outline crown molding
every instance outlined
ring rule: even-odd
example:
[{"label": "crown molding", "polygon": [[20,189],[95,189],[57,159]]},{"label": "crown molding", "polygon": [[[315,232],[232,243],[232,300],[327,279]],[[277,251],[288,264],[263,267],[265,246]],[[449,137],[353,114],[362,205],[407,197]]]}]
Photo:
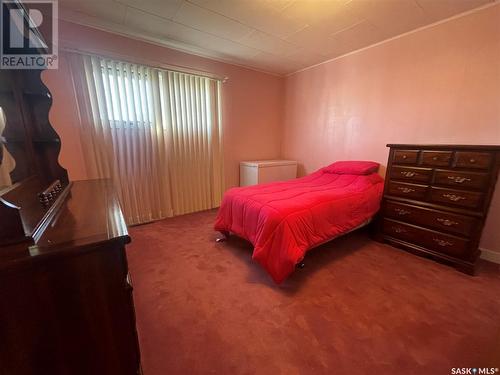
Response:
[{"label": "crown molding", "polygon": [[[148,35],[144,33],[129,30],[124,25],[108,22],[101,21],[97,24],[86,20],[82,17],[76,19],[70,15],[74,11],[66,12],[59,13],[59,19],[67,22],[117,35],[131,39],[170,49],[184,53],[196,56],[217,62],[226,64],[268,75],[284,78],[286,74],[281,74],[260,69],[234,61],[199,47],[165,38],[160,38]],[[63,36],[59,36],[61,41],[65,40]]]},{"label": "crown molding", "polygon": [[364,47],[330,59],[324,61],[307,67],[303,68],[291,73],[286,74],[285,77],[289,77],[293,75],[316,67],[325,64],[344,58],[349,56],[378,46],[407,36],[424,30],[430,28],[458,19],[483,10],[500,4],[500,0],[496,0],[491,3],[483,5],[479,7],[469,10],[441,20],[398,35]]}]

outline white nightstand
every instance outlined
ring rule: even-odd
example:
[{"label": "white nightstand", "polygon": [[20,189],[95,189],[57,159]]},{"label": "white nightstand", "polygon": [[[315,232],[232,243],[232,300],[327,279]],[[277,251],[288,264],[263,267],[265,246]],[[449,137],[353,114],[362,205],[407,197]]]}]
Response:
[{"label": "white nightstand", "polygon": [[289,160],[262,160],[260,161],[244,161],[240,162],[240,186],[246,186],[269,182],[290,180],[296,178],[297,174],[297,162]]}]

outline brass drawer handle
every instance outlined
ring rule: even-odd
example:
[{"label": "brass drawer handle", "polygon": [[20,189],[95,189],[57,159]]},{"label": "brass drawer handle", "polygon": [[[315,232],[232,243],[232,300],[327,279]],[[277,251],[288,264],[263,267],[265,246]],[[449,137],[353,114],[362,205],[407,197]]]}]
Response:
[{"label": "brass drawer handle", "polygon": [[472,164],[473,164],[477,161],[476,160],[472,158],[468,161]]},{"label": "brass drawer handle", "polygon": [[399,233],[404,233],[409,232],[405,229],[400,227],[393,226],[392,228],[394,232]]},{"label": "brass drawer handle", "polygon": [[401,208],[395,208],[394,211],[400,216],[404,216],[412,213],[411,212],[411,211],[406,210]]},{"label": "brass drawer handle", "polygon": [[447,219],[441,218],[437,218],[436,220],[446,226],[452,226],[457,225],[460,223]]},{"label": "brass drawer handle", "polygon": [[471,180],[472,179],[463,177],[455,176],[448,176],[448,179],[451,180],[456,183],[460,183],[460,184],[464,182],[470,182]]},{"label": "brass drawer handle", "polygon": [[407,155],[403,155],[402,158],[403,159],[407,159]]},{"label": "brass drawer handle", "polygon": [[407,171],[402,171],[400,172],[403,176],[408,177],[410,178],[418,175],[418,173]]},{"label": "brass drawer handle", "polygon": [[407,193],[415,192],[416,190],[411,188],[405,187],[398,187],[397,189],[406,194]]},{"label": "brass drawer handle", "polygon": [[452,246],[453,244],[454,243],[446,240],[445,240],[437,238],[433,238],[433,241],[437,243],[440,246],[444,247],[448,246]]},{"label": "brass drawer handle", "polygon": [[467,198],[465,197],[453,194],[443,194],[442,196],[454,202],[456,202],[462,200],[466,200]]},{"label": "brass drawer handle", "polygon": [[438,159],[437,155],[436,157],[435,155],[432,159],[432,160],[437,161]]}]

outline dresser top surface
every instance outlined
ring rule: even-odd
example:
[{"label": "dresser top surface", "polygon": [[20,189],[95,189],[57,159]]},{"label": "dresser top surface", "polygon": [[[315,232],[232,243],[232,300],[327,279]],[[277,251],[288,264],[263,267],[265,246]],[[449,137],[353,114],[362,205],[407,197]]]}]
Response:
[{"label": "dresser top surface", "polygon": [[472,150],[495,151],[500,151],[500,145],[466,145],[444,144],[387,144],[386,146],[391,148],[400,149],[398,148],[411,149],[428,149],[451,150]]},{"label": "dresser top surface", "polygon": [[0,247],[0,260],[6,258],[10,260],[51,254],[77,247],[86,247],[108,241],[117,240],[128,243],[130,239],[118,200],[110,180],[85,180],[73,182],[68,195],[60,210],[35,244],[23,243],[8,246]]}]

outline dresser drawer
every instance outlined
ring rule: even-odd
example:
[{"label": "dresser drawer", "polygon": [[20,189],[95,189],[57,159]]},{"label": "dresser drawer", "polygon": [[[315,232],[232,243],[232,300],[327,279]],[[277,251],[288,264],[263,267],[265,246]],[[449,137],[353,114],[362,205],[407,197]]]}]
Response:
[{"label": "dresser drawer", "polygon": [[451,161],[452,153],[451,151],[422,151],[422,164],[432,166],[449,166]]},{"label": "dresser drawer", "polygon": [[475,152],[457,151],[455,157],[455,166],[461,168],[470,168],[485,169],[489,169],[492,161],[492,154],[484,152]]},{"label": "dresser drawer", "polygon": [[405,183],[394,182],[390,181],[388,189],[388,194],[407,198],[412,199],[423,199],[425,196],[428,187],[424,185],[420,185]]},{"label": "dresser drawer", "polygon": [[466,254],[469,243],[468,240],[454,236],[402,223],[388,219],[385,219],[383,225],[384,234],[428,249],[453,256],[460,257]]},{"label": "dresser drawer", "polygon": [[410,181],[421,182],[425,183],[430,181],[432,174],[432,169],[426,168],[416,168],[397,166],[392,166],[390,177],[393,179],[405,180]]},{"label": "dresser drawer", "polygon": [[469,172],[461,172],[445,170],[436,170],[434,182],[435,184],[444,185],[482,190],[486,188],[488,183],[489,175],[485,173]]},{"label": "dresser drawer", "polygon": [[419,151],[413,150],[396,150],[394,153],[393,162],[396,164],[416,164],[418,159],[418,155]]},{"label": "dresser drawer", "polygon": [[455,190],[432,187],[430,191],[429,200],[436,203],[469,208],[478,208],[482,202],[483,194],[474,192],[459,190]]},{"label": "dresser drawer", "polygon": [[454,264],[459,270],[470,274],[474,274],[474,265],[478,256],[478,240],[481,236],[483,218],[486,214],[491,202],[491,192],[494,188],[500,168],[500,145],[494,146],[487,145],[389,144],[390,149],[384,194],[381,207],[378,238],[418,254],[424,255],[428,254]]},{"label": "dresser drawer", "polygon": [[387,217],[423,226],[463,235],[468,237],[472,235],[475,229],[477,228],[478,220],[471,217],[460,215],[419,207],[388,201],[384,208],[384,215]]}]

